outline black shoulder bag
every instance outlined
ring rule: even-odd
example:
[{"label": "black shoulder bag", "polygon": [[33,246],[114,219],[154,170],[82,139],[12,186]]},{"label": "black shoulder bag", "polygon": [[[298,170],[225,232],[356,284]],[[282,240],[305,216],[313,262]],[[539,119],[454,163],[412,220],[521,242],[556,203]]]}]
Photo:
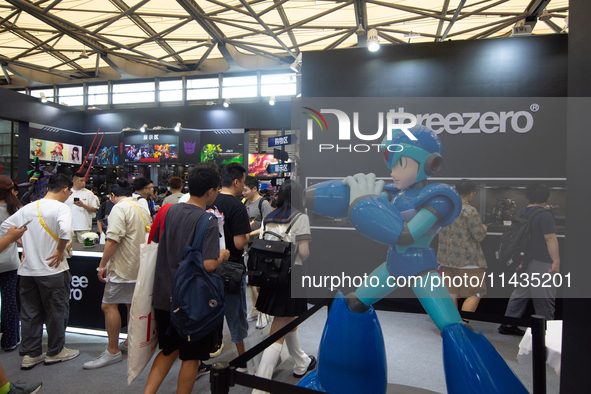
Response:
[{"label": "black shoulder bag", "polygon": [[[265,225],[263,221],[263,239],[255,239],[251,242],[248,254],[248,269],[247,273],[250,285],[259,287],[276,288],[287,286],[290,280],[291,266],[292,257],[297,256],[297,248],[290,242],[284,241],[285,237],[288,233],[301,214],[299,212],[292,220],[289,226],[283,236],[270,231],[265,231]],[[264,239],[266,233],[278,237],[279,241],[268,240]]]}]

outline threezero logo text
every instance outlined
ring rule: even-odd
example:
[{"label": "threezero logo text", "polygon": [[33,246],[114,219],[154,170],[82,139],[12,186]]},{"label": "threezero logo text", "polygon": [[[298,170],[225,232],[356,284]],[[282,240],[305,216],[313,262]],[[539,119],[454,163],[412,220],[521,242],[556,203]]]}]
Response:
[{"label": "threezero logo text", "polygon": [[[426,114],[416,114],[405,113],[403,107],[397,110],[390,110],[386,115],[387,138],[391,140],[394,132],[400,130],[411,140],[417,140],[408,129],[418,125],[423,125],[431,129],[437,134],[445,131],[450,134],[469,134],[482,133],[489,134],[506,132],[508,128],[518,133],[527,133],[533,128],[534,122],[532,114],[526,111],[504,111],[497,113],[491,111],[483,113],[477,112],[451,113],[444,116],[438,113]],[[351,122],[349,116],[343,111],[336,109],[322,109],[318,112],[310,108],[304,107],[314,113],[305,113],[313,119],[307,119],[307,140],[313,140],[314,134],[314,119],[323,131],[323,124],[328,132],[327,122],[321,114],[332,114],[336,116],[338,121],[338,140],[343,141],[351,140]],[[353,132],[356,138],[363,141],[378,141],[383,138],[384,124],[384,112],[378,112],[378,131],[372,134],[362,134],[359,128],[359,112],[353,112]],[[376,146],[378,152],[381,144],[359,144],[361,145],[336,146],[336,150],[345,150],[359,152],[369,152],[372,146]],[[319,151],[335,149],[334,144],[319,144]]]}]

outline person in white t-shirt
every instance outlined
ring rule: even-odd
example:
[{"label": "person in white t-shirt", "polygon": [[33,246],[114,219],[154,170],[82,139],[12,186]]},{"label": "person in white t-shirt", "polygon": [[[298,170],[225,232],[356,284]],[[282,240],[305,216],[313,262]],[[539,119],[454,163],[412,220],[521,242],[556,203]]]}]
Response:
[{"label": "person in white t-shirt", "polygon": [[[68,177],[62,174],[55,174],[50,177],[47,184],[48,191],[44,198],[28,204],[4,221],[0,227],[1,236],[12,226],[21,227],[26,225],[28,229],[22,237],[24,258],[19,266],[21,311],[21,336],[20,355],[25,356],[20,369],[30,369],[39,363],[52,364],[69,360],[79,356],[79,351],[65,348],[65,331],[69,314],[69,301],[71,277],[65,251],[71,236],[72,213],[64,203],[70,195],[72,182]],[[42,351],[43,324],[45,324],[48,337],[47,356]]]},{"label": "person in white t-shirt", "polygon": [[127,181],[119,181],[111,190],[110,198],[114,205],[109,216],[109,225],[106,235],[106,242],[102,258],[97,269],[98,279],[102,282],[106,282],[101,307],[105,315],[105,324],[108,336],[108,346],[106,350],[93,360],[83,364],[83,369],[97,369],[122,361],[122,351],[127,352],[126,341],[118,345],[118,340],[121,327],[121,318],[118,308],[118,304],[126,304],[128,311],[128,318],[134,291],[140,263],[140,245],[144,243],[151,224],[150,212],[143,205],[139,205],[137,197],[132,197],[132,191]]},{"label": "person in white t-shirt", "polygon": [[84,242],[83,234],[92,231],[92,220],[98,209],[98,200],[91,190],[85,188],[86,183],[85,176],[82,172],[78,172],[73,175],[73,182],[72,193],[66,201],[66,205],[71,209],[72,215],[72,227],[74,234],[74,240],[80,243]]}]

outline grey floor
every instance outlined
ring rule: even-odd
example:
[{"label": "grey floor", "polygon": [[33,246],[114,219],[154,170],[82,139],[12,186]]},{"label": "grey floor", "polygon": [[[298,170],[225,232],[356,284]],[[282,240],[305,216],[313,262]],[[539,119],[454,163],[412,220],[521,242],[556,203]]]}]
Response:
[{"label": "grey floor", "polygon": [[[67,347],[81,350],[80,356],[74,360],[51,366],[39,365],[29,371],[20,371],[21,358],[16,351],[6,353],[0,350],[0,360],[11,381],[43,381],[42,393],[142,393],[151,364],[131,385],[127,386],[126,371],[126,361],[102,369],[88,371],[82,369],[82,364],[99,355],[106,347],[106,338],[67,333]],[[401,313],[377,312],[383,329],[386,343],[388,362],[388,381],[394,384],[410,386],[429,390],[440,393],[446,393],[442,361],[442,346],[440,333],[426,315]],[[532,393],[532,380],[531,363],[517,360],[518,346],[520,338],[512,336],[504,336],[497,333],[497,324],[473,322],[472,327],[486,336]],[[301,325],[299,330],[302,346],[309,354],[316,354],[326,316],[325,307]],[[293,361],[289,358],[276,369],[274,379],[288,383],[294,384],[298,381],[292,377]],[[176,362],[162,386],[159,393],[175,393],[176,381],[180,363]],[[226,327],[224,339],[225,348],[221,355],[212,361],[228,361],[237,356],[235,348],[231,343]],[[558,393],[559,379],[554,370],[547,367],[548,394]],[[209,393],[209,377],[205,376],[198,379],[193,393]],[[260,338],[260,330],[255,329],[254,322],[250,324],[249,334],[253,338]],[[252,392],[246,387],[234,387],[229,391],[235,394]]]}]

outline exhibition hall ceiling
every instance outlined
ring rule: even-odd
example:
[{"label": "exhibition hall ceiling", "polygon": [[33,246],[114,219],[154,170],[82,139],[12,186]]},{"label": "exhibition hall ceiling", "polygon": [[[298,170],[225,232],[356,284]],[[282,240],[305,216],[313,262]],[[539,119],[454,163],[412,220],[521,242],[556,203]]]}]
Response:
[{"label": "exhibition hall ceiling", "polygon": [[416,43],[484,39],[522,34],[560,34],[568,31],[568,0],[403,0],[391,1],[369,0],[230,0],[0,0],[0,86],[9,87],[62,84],[125,79],[203,75],[230,72],[288,69],[300,52],[337,49],[366,45],[369,30],[376,29],[381,45],[411,45]]}]

